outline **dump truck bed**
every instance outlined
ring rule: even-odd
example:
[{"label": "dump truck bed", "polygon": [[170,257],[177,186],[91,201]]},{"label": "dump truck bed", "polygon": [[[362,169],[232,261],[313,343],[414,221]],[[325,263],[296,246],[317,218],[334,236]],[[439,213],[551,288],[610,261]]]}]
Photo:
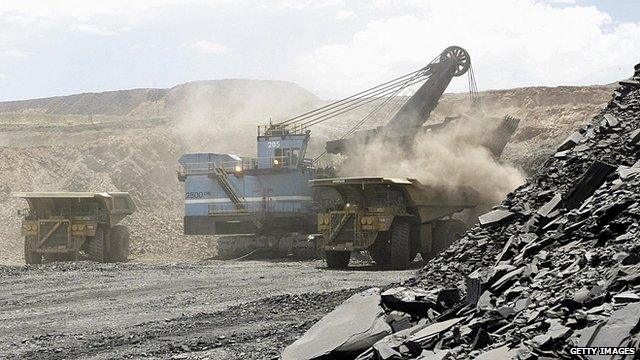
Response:
[{"label": "dump truck bed", "polygon": [[475,190],[471,189],[461,189],[455,196],[447,195],[444,191],[422,184],[418,180],[410,178],[393,178],[369,176],[363,177],[344,177],[310,180],[310,186],[315,187],[330,187],[334,189],[339,193],[342,193],[341,188],[345,188],[350,187],[357,190],[370,186],[386,185],[397,188],[403,192],[410,206],[418,210],[422,222],[427,222],[470,208],[480,205],[478,201],[479,196]]},{"label": "dump truck bed", "polygon": [[105,197],[110,197],[113,195],[125,195],[129,196],[127,192],[102,192],[98,193],[96,192],[15,192],[11,194],[13,197],[26,198],[82,198]]},{"label": "dump truck bed", "polygon": [[113,225],[119,222],[126,216],[135,213],[136,207],[128,192],[33,192],[14,192],[11,196],[26,199],[31,210],[45,209],[54,207],[62,201],[66,201],[76,199],[84,201],[94,201],[101,204],[107,211],[109,215],[111,224]]}]

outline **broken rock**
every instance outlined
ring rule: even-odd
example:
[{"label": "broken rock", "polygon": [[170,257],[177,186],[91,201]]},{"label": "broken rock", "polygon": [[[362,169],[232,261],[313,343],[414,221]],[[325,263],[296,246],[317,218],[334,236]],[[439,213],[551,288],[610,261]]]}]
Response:
[{"label": "broken rock", "polygon": [[613,115],[611,114],[606,114],[605,113],[604,118],[609,127],[616,127],[619,123],[618,119]]},{"label": "broken rock", "polygon": [[578,132],[574,132],[559,146],[557,150],[560,151],[564,151],[569,149],[580,143],[580,142],[583,138],[583,136]]},{"label": "broken rock", "polygon": [[445,331],[446,331],[463,320],[464,318],[460,317],[432,324],[417,332],[408,340],[411,342],[418,343],[429,340],[431,337],[436,336]]},{"label": "broken rock", "polygon": [[477,360],[510,360],[516,358],[518,354],[518,349],[511,349],[507,346],[503,346],[498,348],[488,351],[480,355],[475,358]]},{"label": "broken rock", "polygon": [[295,360],[316,359],[328,356],[341,356],[358,353],[369,347],[392,332],[391,328],[385,321],[385,312],[381,305],[380,289],[373,288],[352,296],[310,328],[304,335],[284,350],[282,354],[282,360]]},{"label": "broken rock", "polygon": [[481,226],[490,226],[495,225],[499,223],[508,219],[514,215],[513,213],[507,210],[500,209],[496,209],[485,214],[479,217],[479,221]]},{"label": "broken rock", "polygon": [[[618,347],[631,346],[632,337],[630,338],[632,331],[637,331],[640,318],[640,303],[632,303],[612,313],[611,317],[607,321],[587,328],[582,331],[576,345],[580,347]],[[586,355],[588,359],[597,359],[597,356]]]}]

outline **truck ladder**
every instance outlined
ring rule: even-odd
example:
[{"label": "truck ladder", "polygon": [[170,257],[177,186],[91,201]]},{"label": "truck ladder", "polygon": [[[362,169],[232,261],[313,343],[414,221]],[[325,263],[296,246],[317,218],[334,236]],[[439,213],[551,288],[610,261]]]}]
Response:
[{"label": "truck ladder", "polygon": [[216,166],[215,169],[216,180],[223,189],[229,198],[236,206],[237,210],[242,211],[246,210],[244,202],[244,198],[241,198],[237,193],[230,182],[229,183],[228,174],[222,166]]},{"label": "truck ladder", "polygon": [[329,241],[330,244],[340,232],[342,229],[346,224],[350,217],[355,214],[348,212],[350,213],[344,213],[335,227],[331,229],[331,233]]}]

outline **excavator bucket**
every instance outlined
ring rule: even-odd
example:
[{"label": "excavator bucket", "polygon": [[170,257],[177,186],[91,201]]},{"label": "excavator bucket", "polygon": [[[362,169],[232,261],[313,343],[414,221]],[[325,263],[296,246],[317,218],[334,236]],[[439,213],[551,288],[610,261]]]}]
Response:
[{"label": "excavator bucket", "polygon": [[485,132],[481,135],[483,139],[487,139],[481,144],[488,148],[496,159],[500,158],[506,145],[517,130],[520,120],[509,115],[497,120],[497,125],[487,128]]}]

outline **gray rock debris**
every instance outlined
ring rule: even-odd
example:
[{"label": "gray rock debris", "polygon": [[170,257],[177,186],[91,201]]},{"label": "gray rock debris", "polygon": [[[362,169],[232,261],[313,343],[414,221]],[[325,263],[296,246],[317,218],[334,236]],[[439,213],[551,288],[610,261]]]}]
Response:
[{"label": "gray rock debris", "polygon": [[[575,345],[581,347],[636,347],[632,338],[633,330],[637,328],[639,324],[640,303],[626,305],[626,306],[614,312],[608,320],[582,330],[581,334]],[[590,359],[598,359],[598,356],[586,356]]]},{"label": "gray rock debris", "polygon": [[582,141],[584,137],[578,132],[574,132],[559,146],[557,150],[560,151],[564,151],[569,149],[575,146],[581,142]]},{"label": "gray rock debris", "polygon": [[311,327],[303,336],[285,349],[281,356],[283,360],[294,360],[319,359],[330,355],[334,356],[338,355],[345,356],[352,354],[356,355],[368,348],[392,332],[391,328],[385,321],[385,312],[381,305],[380,289],[373,288],[354,295]]},{"label": "gray rock debris", "polygon": [[479,219],[480,225],[485,226],[489,226],[494,225],[506,220],[515,214],[507,210],[497,209],[480,216]]},{"label": "gray rock debris", "polygon": [[508,360],[516,358],[518,354],[518,349],[511,349],[507,346],[502,346],[500,347],[486,352],[475,358],[477,360]]},{"label": "gray rock debris", "polygon": [[[382,307],[351,307],[340,312],[341,320],[333,313],[321,321],[322,328],[313,327],[302,339],[305,349],[322,347],[317,353],[328,354],[344,344],[356,329],[348,321],[358,322],[368,330],[374,319],[385,319],[394,325],[393,333],[344,358],[364,360],[391,359],[573,359],[569,349],[573,346],[640,346],[640,170],[640,87],[640,63],[633,78],[622,82],[606,108],[589,123],[561,145],[559,153],[549,158],[526,184],[515,190],[497,207],[479,218],[479,223],[401,286],[383,293]],[[337,341],[334,334],[341,334]]]}]

